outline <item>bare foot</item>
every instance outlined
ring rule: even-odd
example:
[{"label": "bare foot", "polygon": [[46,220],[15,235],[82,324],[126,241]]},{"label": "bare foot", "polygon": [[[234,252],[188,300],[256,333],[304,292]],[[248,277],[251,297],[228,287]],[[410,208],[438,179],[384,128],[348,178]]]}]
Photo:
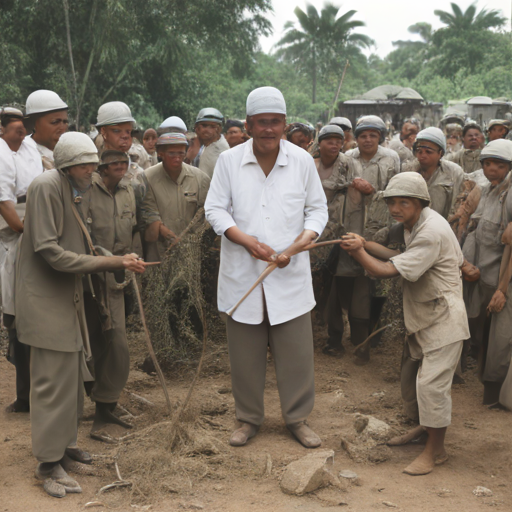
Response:
[{"label": "bare foot", "polygon": [[425,475],[431,473],[435,466],[434,458],[430,455],[423,452],[407,467],[402,471],[405,473],[414,476]]},{"label": "bare foot", "polygon": [[416,427],[405,434],[398,436],[394,437],[387,442],[387,446],[398,446],[407,444],[411,442],[420,436],[426,431],[425,427],[421,426]]},{"label": "bare foot", "polygon": [[435,455],[435,465],[441,465],[448,461],[449,458],[446,452],[446,451],[443,450],[443,452]]}]

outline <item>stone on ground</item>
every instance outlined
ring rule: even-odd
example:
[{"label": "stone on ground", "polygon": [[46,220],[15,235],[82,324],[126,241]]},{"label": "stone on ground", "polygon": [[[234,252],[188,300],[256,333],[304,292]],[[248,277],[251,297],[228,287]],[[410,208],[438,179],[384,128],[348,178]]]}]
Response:
[{"label": "stone on ground", "polygon": [[329,484],[332,480],[334,476],[330,473],[334,460],[334,450],[323,450],[315,452],[289,464],[285,469],[280,485],[283,492],[294,495],[302,495],[313,491]]}]

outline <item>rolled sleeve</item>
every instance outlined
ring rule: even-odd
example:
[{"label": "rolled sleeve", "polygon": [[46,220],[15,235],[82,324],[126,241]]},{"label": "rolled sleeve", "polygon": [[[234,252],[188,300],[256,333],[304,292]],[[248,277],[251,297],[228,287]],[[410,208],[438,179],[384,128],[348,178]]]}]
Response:
[{"label": "rolled sleeve", "polygon": [[229,211],[231,204],[231,187],[228,170],[225,160],[225,155],[221,154],[216,164],[212,179],[205,203],[205,214],[207,220],[218,235],[222,235],[230,228],[237,225]]},{"label": "rolled sleeve", "polygon": [[430,240],[425,237],[417,236],[407,248],[406,252],[389,259],[403,278],[411,282],[416,282],[425,272],[431,268],[437,259],[440,253],[441,245],[439,240]]},{"label": "rolled sleeve", "polygon": [[16,203],[16,197],[15,193],[16,187],[16,170],[13,163],[12,165],[8,160],[8,158],[13,158],[9,155],[3,153],[7,153],[3,150],[0,154],[0,202],[11,201]]}]

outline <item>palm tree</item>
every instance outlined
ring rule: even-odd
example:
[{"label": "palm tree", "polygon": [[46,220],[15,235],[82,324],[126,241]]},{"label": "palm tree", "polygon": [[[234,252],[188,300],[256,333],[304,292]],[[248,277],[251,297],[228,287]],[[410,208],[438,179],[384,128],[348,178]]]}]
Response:
[{"label": "palm tree", "polygon": [[332,66],[334,61],[339,62],[339,56],[342,51],[359,52],[361,48],[370,46],[374,42],[369,36],[353,32],[356,28],[365,26],[364,22],[350,19],[358,12],[351,10],[338,17],[340,8],[329,2],[324,5],[320,13],[311,3],[306,3],[306,13],[297,6],[294,11],[301,28],[296,28],[294,22],[288,21],[284,26],[285,34],[276,45],[281,48],[275,54],[293,63],[300,69],[304,71],[310,71],[312,75],[312,102],[316,104],[316,93],[317,75],[319,68]]},{"label": "palm tree", "polygon": [[507,20],[502,16],[500,11],[483,9],[477,14],[476,11],[476,2],[470,5],[465,12],[455,3],[451,2],[452,13],[441,10],[435,10],[434,13],[439,17],[440,21],[446,25],[442,30],[451,30],[460,34],[465,33],[469,30],[477,29],[478,30],[488,30],[492,28],[499,28],[503,26]]},{"label": "palm tree", "polygon": [[483,9],[477,12],[476,2],[472,4],[464,11],[455,3],[450,3],[452,12],[437,10],[433,11],[445,26],[434,32],[432,36],[430,49],[431,63],[440,75],[452,79],[460,69],[464,69],[473,74],[483,64],[486,54],[485,47],[489,45],[494,35],[492,29],[498,29],[504,26],[506,20],[500,11]]}]

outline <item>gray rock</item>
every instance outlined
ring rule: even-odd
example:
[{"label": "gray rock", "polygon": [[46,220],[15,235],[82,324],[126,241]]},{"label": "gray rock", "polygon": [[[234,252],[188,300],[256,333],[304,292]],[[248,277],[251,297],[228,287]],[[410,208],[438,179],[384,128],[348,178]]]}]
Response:
[{"label": "gray rock", "polygon": [[390,448],[384,445],[379,445],[369,449],[367,455],[370,462],[376,463],[381,463],[386,461],[390,459],[392,455],[392,452]]},{"label": "gray rock", "polygon": [[475,496],[480,497],[488,497],[493,495],[493,492],[489,489],[482,486],[478,486],[472,491]]},{"label": "gray rock", "polygon": [[325,486],[332,482],[333,476],[329,471],[333,464],[334,460],[334,450],[323,450],[315,452],[289,464],[285,469],[280,485],[282,492],[293,495],[302,495],[308,493]]},{"label": "gray rock", "polygon": [[342,470],[341,472],[340,470],[339,477],[340,477],[351,480],[359,478],[358,477],[357,473],[350,470]]}]

